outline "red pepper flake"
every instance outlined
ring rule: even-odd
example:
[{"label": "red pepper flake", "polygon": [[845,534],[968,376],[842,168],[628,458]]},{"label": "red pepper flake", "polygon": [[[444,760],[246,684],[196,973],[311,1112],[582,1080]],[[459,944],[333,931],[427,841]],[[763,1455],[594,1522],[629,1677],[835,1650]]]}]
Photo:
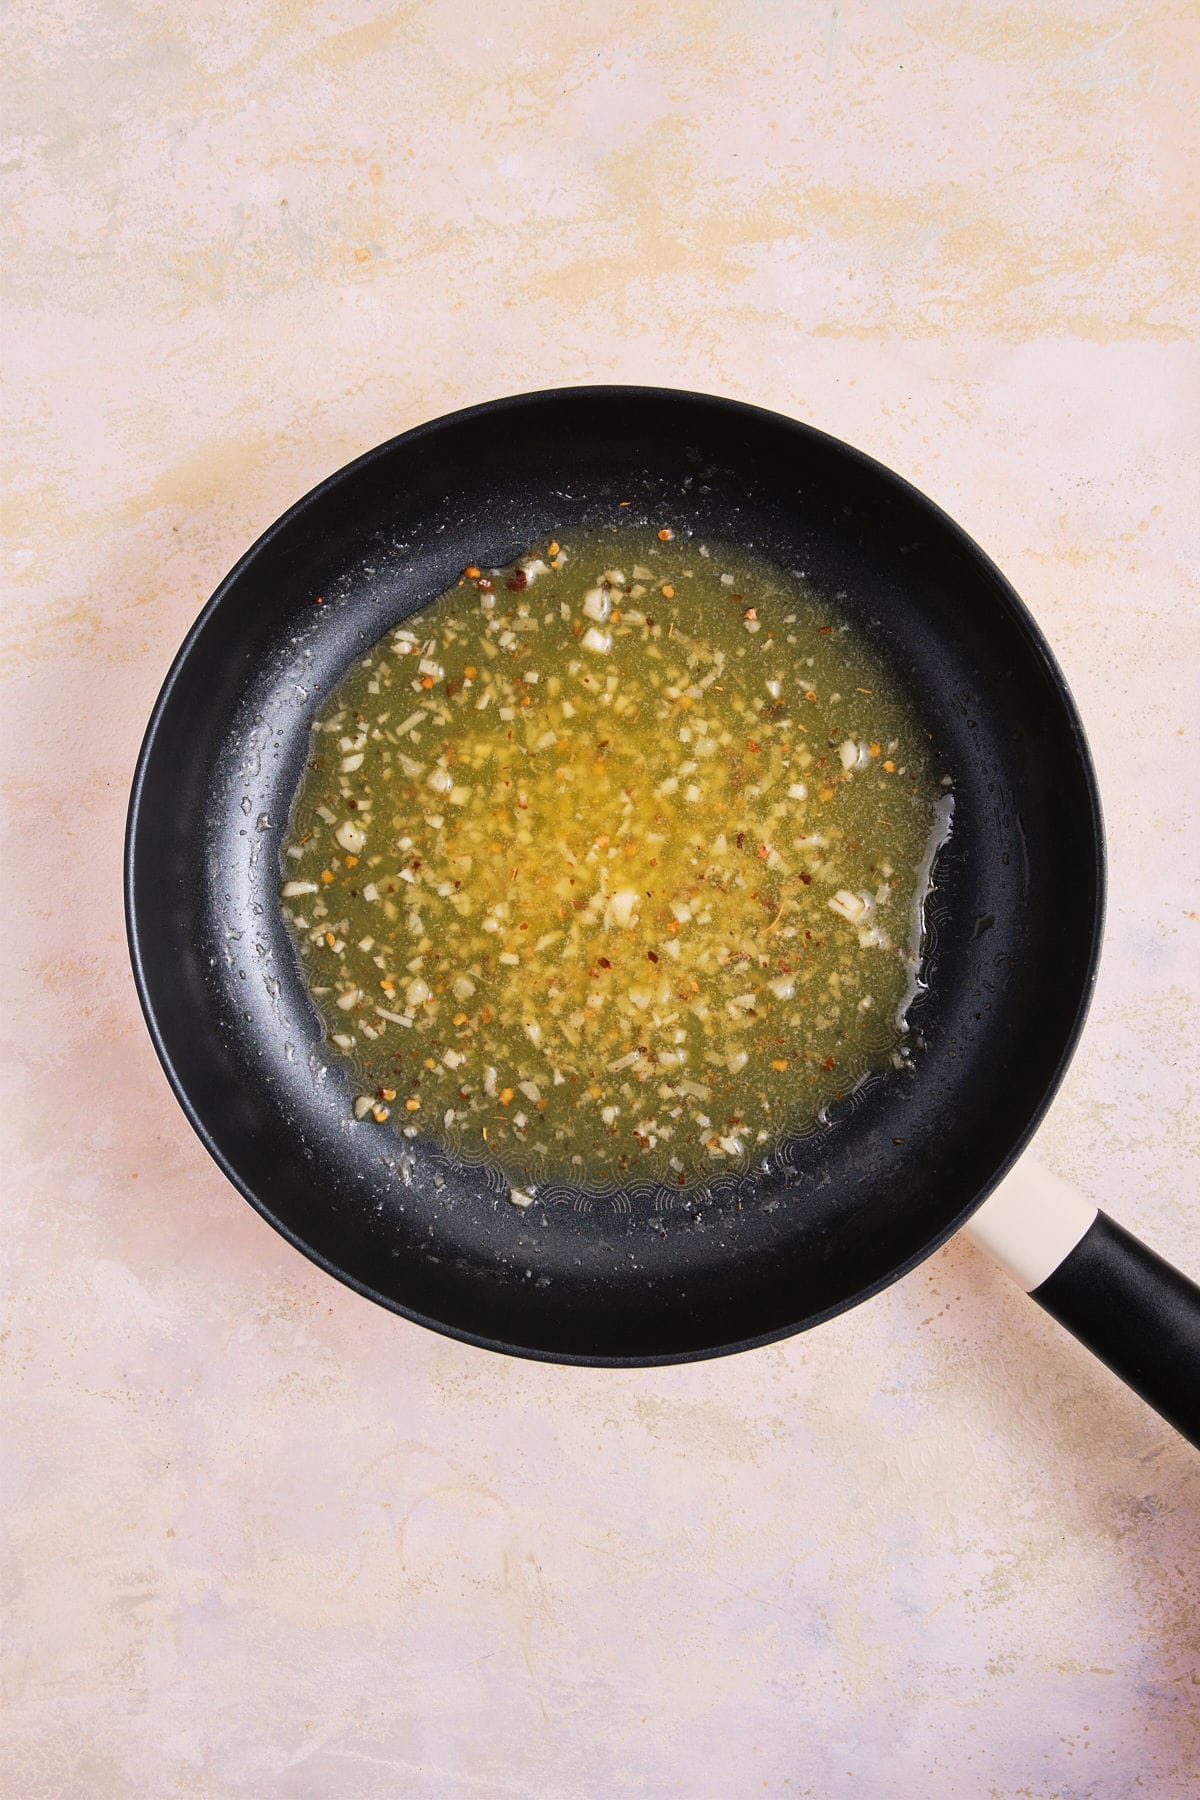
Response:
[{"label": "red pepper flake", "polygon": [[519,592],[526,588],[528,581],[527,572],[522,568],[518,568],[508,580],[505,585],[509,591]]},{"label": "red pepper flake", "polygon": [[657,964],[659,960],[658,955],[653,950],[649,950],[647,953],[648,958],[652,963]]},{"label": "red pepper flake", "polygon": [[811,884],[812,877],[808,872],[801,870],[799,876],[799,878],[803,885],[807,886]]},{"label": "red pepper flake", "polygon": [[747,748],[750,752],[758,754],[761,750],[761,746],[758,740],[752,738],[747,740]]},{"label": "red pepper flake", "polygon": [[491,591],[493,587],[493,583],[489,578],[481,577],[476,584],[479,590],[484,591]]},{"label": "red pepper flake", "polygon": [[827,1072],[832,1070],[834,1066],[834,1058],[830,1056],[824,1059],[820,1065],[823,1071]]},{"label": "red pepper flake", "polygon": [[611,968],[611,964],[610,960],[604,957],[598,958],[598,963],[601,968],[607,969]]},{"label": "red pepper flake", "polygon": [[313,602],[314,604],[319,605],[324,604],[323,596],[315,596]]},{"label": "red pepper flake", "polygon": [[818,629],[818,635],[827,635],[831,633],[832,629],[832,625],[824,625]]}]

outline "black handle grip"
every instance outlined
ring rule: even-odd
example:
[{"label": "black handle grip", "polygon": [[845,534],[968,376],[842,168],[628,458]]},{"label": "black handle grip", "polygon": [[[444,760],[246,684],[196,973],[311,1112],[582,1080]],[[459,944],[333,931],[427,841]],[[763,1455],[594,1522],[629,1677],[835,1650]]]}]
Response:
[{"label": "black handle grip", "polygon": [[1101,1211],[1077,1245],[1031,1296],[1092,1351],[1194,1445],[1200,1446],[1200,1288]]}]

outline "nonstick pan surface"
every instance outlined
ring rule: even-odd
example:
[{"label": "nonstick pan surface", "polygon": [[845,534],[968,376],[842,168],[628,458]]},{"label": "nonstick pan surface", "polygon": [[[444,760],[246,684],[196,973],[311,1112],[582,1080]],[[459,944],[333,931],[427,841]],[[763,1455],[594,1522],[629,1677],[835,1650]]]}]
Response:
[{"label": "nonstick pan surface", "polygon": [[[1018,1154],[1045,1108],[1075,1043],[1093,982],[1103,911],[1103,846],[1095,782],[1076,710],[1045,642],[1003,575],[944,513],[880,464],[805,425],[733,402],[667,389],[577,388],[520,396],[454,414],[386,443],[322,483],[271,527],[219,587],[180,651],[156,705],[139,760],[129,815],[126,872],[127,924],[138,990],[159,1056],[187,1116],[224,1173],[276,1229],[338,1279],[409,1318],[474,1343],[538,1358],[614,1364],[669,1362],[746,1348],[804,1329],[870,1295],[920,1261],[965,1221]],[[315,714],[355,657],[394,624],[447,589],[467,563],[501,565],[536,543],[588,525],[661,523],[740,543],[799,571],[889,656],[927,724],[938,763],[953,780],[953,834],[938,860],[910,1069],[875,1075],[832,1109],[829,1124],[785,1144],[762,1166],[682,1191],[642,1184],[586,1192],[550,1175],[528,1212],[513,1208],[502,1176],[460,1167],[436,1143],[351,1119],[352,1081],[327,1051],[278,910],[281,844]]]}]

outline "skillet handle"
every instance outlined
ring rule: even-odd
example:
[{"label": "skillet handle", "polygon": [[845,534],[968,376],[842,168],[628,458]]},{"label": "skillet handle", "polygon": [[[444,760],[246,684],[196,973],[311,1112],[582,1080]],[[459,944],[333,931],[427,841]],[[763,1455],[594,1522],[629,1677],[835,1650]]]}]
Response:
[{"label": "skillet handle", "polygon": [[1024,1159],[996,1188],[965,1229],[1027,1292],[1193,1444],[1200,1447],[1200,1288],[1050,1172]]}]

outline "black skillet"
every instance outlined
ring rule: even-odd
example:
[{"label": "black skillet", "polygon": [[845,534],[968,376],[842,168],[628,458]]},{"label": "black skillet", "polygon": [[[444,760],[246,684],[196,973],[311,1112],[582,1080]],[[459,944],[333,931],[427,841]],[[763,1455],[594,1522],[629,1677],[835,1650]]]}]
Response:
[{"label": "black skillet", "polygon": [[[407,432],[330,477],[271,526],[220,586],[183,645],[156,704],[136,770],[128,826],[125,898],[134,975],[156,1050],[191,1124],[226,1175],[275,1228],[332,1275],[406,1317],[474,1344],[548,1360],[626,1365],[684,1361],[764,1344],[830,1318],[908,1271],[968,1220],[1027,1142],[1059,1082],[1082,1025],[1096,969],[1103,908],[1103,844],[1096,785],[1078,716],[1046,643],[1004,577],[949,518],[888,469],[834,439],[781,416],[701,394],[636,388],[575,388],[497,400]],[[279,915],[280,841],[308,745],[309,721],[358,652],[449,586],[467,563],[499,565],[546,538],[594,524],[669,520],[676,530],[741,542],[804,574],[888,655],[928,723],[938,763],[953,777],[954,833],[939,860],[910,1070],[876,1076],[834,1108],[828,1125],[786,1144],[762,1167],[682,1192],[641,1184],[599,1193],[550,1177],[527,1212],[513,1208],[503,1179],[460,1167],[435,1143],[352,1122],[349,1078],[328,1055]],[[1200,1293],[1101,1217],[1039,1295],[1188,1435],[1200,1433]],[[1111,1280],[1125,1284],[1121,1309],[1106,1301]]]}]

